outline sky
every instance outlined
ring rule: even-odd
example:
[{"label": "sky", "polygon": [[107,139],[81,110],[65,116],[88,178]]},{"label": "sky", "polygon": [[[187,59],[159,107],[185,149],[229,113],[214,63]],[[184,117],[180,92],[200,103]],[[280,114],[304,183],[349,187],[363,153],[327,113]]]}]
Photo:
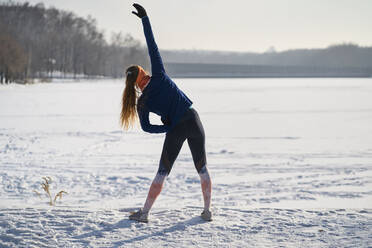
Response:
[{"label": "sky", "polygon": [[[142,0],[136,2],[145,7],[151,22],[156,41],[160,49],[195,49],[252,52],[264,52],[273,47],[278,51],[301,48],[323,48],[333,44],[347,43],[351,42],[364,46],[372,46],[372,0],[228,0]],[[104,30],[107,38],[113,32],[129,33],[135,38],[145,42],[143,34],[142,25],[139,18],[131,14],[133,1],[124,0],[27,0],[32,4],[43,2],[47,8],[51,6],[73,12],[79,16],[86,17],[90,15],[96,19],[99,30]]]}]

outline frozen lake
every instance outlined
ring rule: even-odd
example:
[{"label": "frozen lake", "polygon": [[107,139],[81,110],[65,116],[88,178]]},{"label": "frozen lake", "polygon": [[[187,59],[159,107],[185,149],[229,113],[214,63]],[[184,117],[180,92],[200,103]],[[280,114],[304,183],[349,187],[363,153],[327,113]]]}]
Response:
[{"label": "frozen lake", "polygon": [[[371,244],[372,204],[372,79],[175,79],[176,83],[193,101],[205,127],[208,165],[213,181],[212,208],[216,217],[212,223],[202,224],[205,235],[195,239],[193,235],[200,227],[198,218],[202,204],[199,179],[193,165],[189,149],[186,142],[153,210],[152,230],[126,220],[127,212],[142,205],[153,177],[156,173],[164,136],[144,133],[138,127],[128,133],[119,129],[119,114],[124,81],[63,82],[29,85],[0,85],[0,227],[0,246],[30,244],[52,246],[56,244],[105,247],[131,245],[139,248],[149,242],[161,246],[179,247],[175,239],[181,240],[181,246],[188,247],[196,242],[202,246],[237,246],[262,243],[262,247],[281,244],[286,247],[298,247],[299,241],[309,248],[330,244],[340,247],[367,247]],[[42,175],[53,178],[52,191],[64,190],[69,193],[54,207],[49,207],[47,197],[40,199],[33,190],[43,193],[40,184]],[[21,232],[17,223],[25,223],[20,227],[32,232],[33,224],[27,224],[30,216],[36,220],[35,225],[43,225],[46,231],[32,238]],[[85,221],[76,223],[72,220],[74,216]],[[152,122],[161,123],[155,115],[151,117]],[[54,226],[47,221],[61,223]]]}]

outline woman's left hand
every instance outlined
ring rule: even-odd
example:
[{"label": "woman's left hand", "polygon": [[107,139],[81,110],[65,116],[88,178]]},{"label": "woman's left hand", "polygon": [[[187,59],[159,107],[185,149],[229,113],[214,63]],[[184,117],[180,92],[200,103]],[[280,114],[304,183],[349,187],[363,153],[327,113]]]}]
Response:
[{"label": "woman's left hand", "polygon": [[137,12],[133,11],[131,12],[136,15],[140,18],[142,18],[146,16],[147,16],[147,14],[145,10],[141,5],[134,3],[133,6],[134,7],[136,8]]}]

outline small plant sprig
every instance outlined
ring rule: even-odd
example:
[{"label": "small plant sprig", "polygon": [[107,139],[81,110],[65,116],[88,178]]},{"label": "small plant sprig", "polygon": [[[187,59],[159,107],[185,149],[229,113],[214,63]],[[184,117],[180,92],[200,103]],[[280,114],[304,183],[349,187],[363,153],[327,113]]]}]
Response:
[{"label": "small plant sprig", "polygon": [[[55,205],[58,198],[61,199],[63,194],[67,194],[67,192],[65,191],[59,191],[55,196],[53,201],[52,195],[50,191],[50,184],[52,183],[52,179],[49,177],[43,177],[41,178],[45,181],[41,183],[42,189],[45,191],[49,198],[49,205],[51,205],[51,206]],[[41,199],[41,194],[35,190],[34,191]]]},{"label": "small plant sprig", "polygon": [[57,193],[54,198],[54,204],[55,204],[57,199],[59,198],[61,200],[62,198],[62,194],[67,194],[67,192],[63,191],[61,191]]}]

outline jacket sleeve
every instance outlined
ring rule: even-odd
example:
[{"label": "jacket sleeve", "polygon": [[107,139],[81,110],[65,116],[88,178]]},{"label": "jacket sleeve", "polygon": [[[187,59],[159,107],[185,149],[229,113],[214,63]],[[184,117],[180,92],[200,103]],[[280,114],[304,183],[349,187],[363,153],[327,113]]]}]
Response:
[{"label": "jacket sleeve", "polygon": [[148,16],[146,16],[142,18],[143,27],[147,45],[150,58],[151,64],[152,75],[161,74],[165,72],[164,66],[156,43],[153,35],[152,30]]},{"label": "jacket sleeve", "polygon": [[163,125],[154,125],[150,124],[149,117],[149,112],[146,107],[142,106],[143,107],[137,108],[138,115],[140,120],[141,127],[143,130],[144,131],[150,133],[163,133],[169,131],[169,126]]}]

